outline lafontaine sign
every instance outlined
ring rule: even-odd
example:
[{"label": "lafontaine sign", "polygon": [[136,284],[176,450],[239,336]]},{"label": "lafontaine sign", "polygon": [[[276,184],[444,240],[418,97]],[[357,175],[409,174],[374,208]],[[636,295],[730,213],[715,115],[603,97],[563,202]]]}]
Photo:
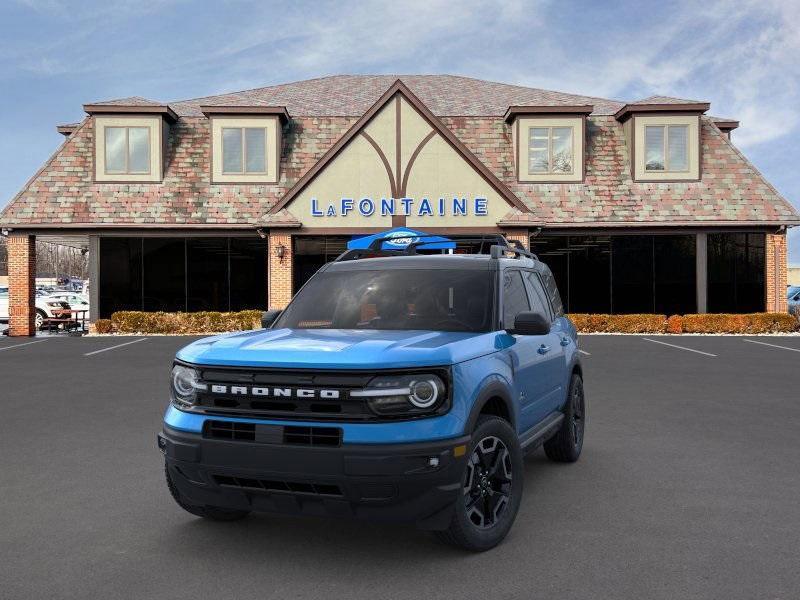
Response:
[{"label": "lafontaine sign", "polygon": [[311,197],[311,217],[346,217],[351,213],[357,213],[363,217],[380,216],[431,216],[446,217],[471,216],[484,217],[488,215],[488,200],[483,197],[447,197],[433,198],[423,197],[418,199],[412,198],[386,198],[374,199],[366,196],[360,199],[342,197],[337,201],[321,202],[315,197]]}]

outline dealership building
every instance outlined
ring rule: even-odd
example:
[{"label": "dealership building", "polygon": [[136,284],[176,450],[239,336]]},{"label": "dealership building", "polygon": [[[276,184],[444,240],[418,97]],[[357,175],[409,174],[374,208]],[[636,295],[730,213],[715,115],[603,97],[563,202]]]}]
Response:
[{"label": "dealership building", "polygon": [[81,247],[89,251],[92,317],[107,317],[117,310],[184,311],[284,307],[301,284],[356,237],[400,227],[444,235],[502,233],[532,249],[554,271],[569,313],[666,313],[786,311],[786,228],[800,223],[800,216],[735,146],[736,120],[710,116],[708,102],[659,96],[625,102],[444,75],[346,76],[322,78],[208,97],[166,103],[135,97],[87,104],[82,122],[57,127],[66,140],[0,214],[0,225],[8,238],[11,335],[32,335],[36,239]]}]

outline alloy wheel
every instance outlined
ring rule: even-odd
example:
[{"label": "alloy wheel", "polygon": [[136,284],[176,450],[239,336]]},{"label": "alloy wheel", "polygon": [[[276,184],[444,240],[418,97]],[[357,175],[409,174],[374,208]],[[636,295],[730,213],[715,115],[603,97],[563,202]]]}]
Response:
[{"label": "alloy wheel", "polygon": [[468,463],[463,491],[467,518],[478,528],[485,529],[495,525],[509,505],[512,483],[511,455],[503,441],[493,435],[482,439],[475,447]]}]

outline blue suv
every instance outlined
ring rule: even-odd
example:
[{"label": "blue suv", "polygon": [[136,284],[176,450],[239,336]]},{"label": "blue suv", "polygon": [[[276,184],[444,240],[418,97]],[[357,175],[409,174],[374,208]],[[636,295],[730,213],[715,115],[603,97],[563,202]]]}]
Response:
[{"label": "blue suv", "polygon": [[410,242],[402,252],[387,251],[378,246],[347,252],[312,276],[284,311],[264,313],[263,329],[201,339],[178,351],[172,371],[169,404],[157,442],[165,457],[166,482],[177,504],[192,514],[215,520],[236,520],[254,511],[347,517],[406,522],[437,532],[444,541],[475,551],[489,550],[507,536],[518,511],[523,491],[523,455],[541,445],[550,460],[573,463],[581,456],[586,412],[576,330],[564,313],[551,270],[520,246],[510,247],[502,237],[489,254],[424,254],[425,241]]}]

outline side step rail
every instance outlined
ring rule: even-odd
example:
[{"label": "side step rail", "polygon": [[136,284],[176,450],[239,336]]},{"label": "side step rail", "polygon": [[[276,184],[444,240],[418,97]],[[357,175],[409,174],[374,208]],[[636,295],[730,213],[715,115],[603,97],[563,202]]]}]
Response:
[{"label": "side step rail", "polygon": [[544,420],[532,428],[523,435],[520,441],[520,446],[525,453],[534,450],[558,430],[564,418],[564,414],[560,412],[556,411],[547,416]]}]

